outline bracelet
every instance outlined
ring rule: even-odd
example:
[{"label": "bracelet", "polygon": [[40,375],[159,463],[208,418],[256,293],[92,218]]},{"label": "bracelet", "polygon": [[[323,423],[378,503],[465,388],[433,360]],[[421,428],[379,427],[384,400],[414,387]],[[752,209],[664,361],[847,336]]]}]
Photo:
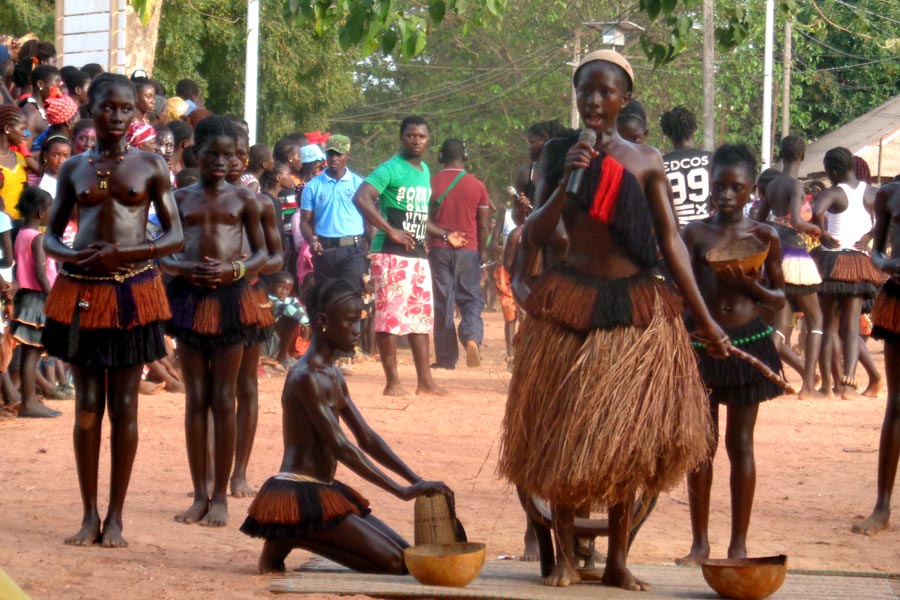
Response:
[{"label": "bracelet", "polygon": [[246,264],[242,261],[232,261],[233,275],[233,280],[237,281],[241,279],[245,276],[246,272]]},{"label": "bracelet", "polygon": [[445,231],[443,234],[442,238],[445,243],[449,243],[449,237],[450,233],[449,231]]},{"label": "bracelet", "polygon": [[149,254],[148,258],[152,259],[156,257],[157,251],[156,244],[152,241],[148,241],[149,247]]}]

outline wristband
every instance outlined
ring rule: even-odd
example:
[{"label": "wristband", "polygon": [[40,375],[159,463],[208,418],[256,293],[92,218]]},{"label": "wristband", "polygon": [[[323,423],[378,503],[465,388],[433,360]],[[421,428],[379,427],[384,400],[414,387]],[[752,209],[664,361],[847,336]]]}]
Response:
[{"label": "wristband", "polygon": [[156,257],[157,250],[156,246],[154,242],[150,241],[149,244],[149,254],[148,258],[152,259]]},{"label": "wristband", "polygon": [[445,230],[442,237],[444,242],[449,244],[449,238],[450,232],[446,231]]},{"label": "wristband", "polygon": [[244,262],[240,261],[232,261],[233,275],[233,280],[237,281],[241,279],[245,276],[246,272],[246,266]]}]

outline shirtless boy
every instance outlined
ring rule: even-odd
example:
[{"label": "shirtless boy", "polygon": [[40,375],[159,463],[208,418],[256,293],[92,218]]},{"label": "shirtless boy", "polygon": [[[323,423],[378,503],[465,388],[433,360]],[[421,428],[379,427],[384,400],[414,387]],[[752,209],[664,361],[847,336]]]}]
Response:
[{"label": "shirtless boy", "polygon": [[[133,85],[122,75],[103,74],[92,83],[88,100],[98,139],[92,150],[66,160],[59,172],[57,193],[44,243],[47,254],[62,266],[45,304],[46,322],[42,342],[48,353],[71,364],[76,391],[74,449],[84,513],[81,530],[65,542],[72,545],[89,545],[99,540],[105,548],[128,546],[122,535],[122,512],[138,442],[137,412],[139,383],[143,364],[166,356],[163,323],[171,315],[163,286],[151,260],[179,251],[183,240],[164,160],[159,156],[128,148],[124,135],[135,114]],[[97,503],[98,470],[103,415],[109,409],[112,457],[109,508],[101,527]],[[150,243],[145,237],[149,206],[153,205],[162,228],[162,235]],[[61,239],[76,208],[80,227],[70,249]]]},{"label": "shirtless boy", "polygon": [[[368,425],[351,399],[346,383],[334,360],[336,352],[351,352],[359,341],[362,306],[359,292],[343,280],[327,279],[316,283],[307,302],[313,333],[310,348],[288,374],[282,397],[284,453],[279,473],[264,484],[251,505],[241,531],[247,535],[266,539],[258,564],[260,573],[285,571],[285,558],[295,548],[313,552],[357,571],[372,573],[406,574],[402,551],[409,544],[389,527],[371,514],[368,501],[353,489],[334,479],[338,463],[342,463],[363,478],[403,500],[443,492],[452,502],[453,492],[442,482],[425,481],[410,469]],[[409,485],[398,484],[374,463],[379,463],[407,481]],[[356,446],[346,437],[339,423],[342,419],[357,441]]]},{"label": "shirtless boy", "polygon": [[[781,363],[771,336],[775,331],[760,319],[760,304],[778,311],[785,303],[779,234],[769,225],[744,217],[743,208],[750,200],[756,177],[756,159],[746,146],[725,144],[714,153],[712,161],[712,201],[717,213],[701,221],[692,221],[684,228],[683,237],[692,261],[695,277],[713,318],[725,328],[733,346],[754,356],[775,372],[781,371]],[[701,376],[710,390],[709,405],[716,434],[713,452],[718,442],[718,406],[723,403],[728,407],[725,443],[731,466],[732,529],[728,558],[746,557],[746,539],[754,495],[756,475],[753,448],[753,434],[760,402],[779,396],[782,390],[746,361],[733,356],[721,361],[711,357],[704,343],[696,342]],[[704,465],[687,475],[693,542],[690,554],[676,562],[680,564],[695,564],[709,557],[708,522],[713,456]],[[723,273],[716,273],[705,258],[708,252],[737,240],[752,237],[769,245],[764,265],[769,287],[760,284],[758,272],[746,273],[739,268]]]},{"label": "shirtless boy", "polygon": [[[235,404],[236,382],[244,345],[258,334],[259,325],[272,317],[248,282],[265,264],[267,254],[259,217],[259,204],[255,195],[246,187],[229,185],[224,179],[235,152],[236,130],[232,123],[218,116],[209,116],[198,123],[194,133],[202,181],[176,192],[179,215],[185,234],[185,248],[180,256],[163,258],[162,265],[165,271],[175,276],[166,288],[174,314],[167,326],[169,333],[177,339],[186,388],[185,426],[189,466],[194,490],[194,502],[187,510],[174,518],[178,521],[220,527],[227,523],[227,488],[235,451]],[[207,493],[207,412],[212,410],[214,429],[214,483],[211,496]],[[242,258],[242,245],[245,235],[250,249],[248,258]]]},{"label": "shirtless boy", "polygon": [[[881,187],[876,194],[874,211],[875,215],[874,242],[872,263],[890,277],[881,289],[872,311],[873,327],[873,337],[884,340],[884,355],[888,392],[879,448],[876,506],[869,518],[853,525],[853,531],[870,535],[889,527],[891,497],[900,456],[900,183],[893,182]],[[888,247],[892,258],[888,258]]]},{"label": "shirtless boy", "polygon": [[[584,124],[596,133],[596,145],[570,137],[548,141],[543,154],[537,208],[525,224],[519,255],[542,247],[562,222],[569,240],[564,262],[545,271],[524,294],[524,307],[529,316],[522,324],[507,404],[498,470],[524,493],[546,499],[552,508],[557,549],[556,563],[543,583],[562,587],[580,581],[574,553],[574,513],[585,505],[606,504],[609,508],[610,536],[603,583],[631,590],[649,589],[626,568],[630,516],[637,489],[654,494],[675,485],[685,473],[708,459],[711,429],[707,404],[686,330],[679,317],[682,308],[657,270],[657,243],[698,325],[697,331],[718,355],[727,356],[729,342],[708,313],[692,276],[687,254],[678,234],[661,158],[657,149],[624,141],[616,130],[617,113],[631,98],[633,71],[624,57],[613,51],[601,49],[584,57],[574,76],[577,105]],[[566,188],[574,169],[584,169],[581,188],[569,197]],[[520,270],[517,256],[514,280],[531,275],[530,263]],[[667,356],[665,361],[647,361],[646,356]]]},{"label": "shirtless boy", "polygon": [[[258,417],[258,366],[262,344],[269,328],[274,325],[274,316],[260,325],[260,335],[248,340],[243,352],[238,376],[236,400],[237,408],[235,457],[230,486],[231,494],[236,497],[252,497],[256,492],[248,483],[246,473],[256,433]],[[256,194],[267,256],[259,274],[266,275],[278,272],[283,264],[283,251],[279,227],[273,203],[261,194]],[[237,122],[232,121],[237,127],[237,139],[235,155],[226,175],[226,180],[230,185],[239,186],[249,160],[249,138],[247,133]],[[252,285],[262,304],[268,304],[266,284],[261,280],[255,277]],[[248,253],[249,249],[245,238],[242,253]]]},{"label": "shirtless boy", "polygon": [[802,313],[807,332],[802,370],[803,383],[799,393],[801,400],[825,397],[815,389],[816,371],[822,339],[822,314],[817,293],[821,286],[822,280],[815,262],[807,251],[806,241],[808,237],[818,238],[821,233],[819,227],[804,220],[801,215],[805,194],[802,184],[798,180],[799,170],[805,155],[805,144],[798,136],[787,136],[781,141],[780,152],[783,164],[783,172],[766,186],[757,209],[757,219],[764,222],[770,221],[778,234],[782,250],[782,269],[785,279],[785,294],[791,302],[783,305],[776,315],[776,345],[783,348],[782,355],[790,349],[787,341],[793,314],[791,307],[792,302]]}]

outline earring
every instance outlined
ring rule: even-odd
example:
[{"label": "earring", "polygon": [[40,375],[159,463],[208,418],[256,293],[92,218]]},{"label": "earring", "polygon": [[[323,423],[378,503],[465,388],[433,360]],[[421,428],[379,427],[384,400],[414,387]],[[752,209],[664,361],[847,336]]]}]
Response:
[{"label": "earring", "polygon": [[325,333],[327,330],[327,325],[323,325],[322,328],[322,333]]}]

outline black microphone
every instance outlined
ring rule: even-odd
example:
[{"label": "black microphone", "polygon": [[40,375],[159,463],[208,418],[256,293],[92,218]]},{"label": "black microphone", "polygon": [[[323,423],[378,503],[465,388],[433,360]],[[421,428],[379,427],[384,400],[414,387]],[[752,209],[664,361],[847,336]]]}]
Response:
[{"label": "black microphone", "polygon": [[[574,169],[570,176],[566,190],[567,194],[569,198],[574,198],[578,195],[585,168]],[[597,140],[596,132],[589,128],[585,128],[580,133],[578,139],[578,143],[585,142],[593,148]]]}]

